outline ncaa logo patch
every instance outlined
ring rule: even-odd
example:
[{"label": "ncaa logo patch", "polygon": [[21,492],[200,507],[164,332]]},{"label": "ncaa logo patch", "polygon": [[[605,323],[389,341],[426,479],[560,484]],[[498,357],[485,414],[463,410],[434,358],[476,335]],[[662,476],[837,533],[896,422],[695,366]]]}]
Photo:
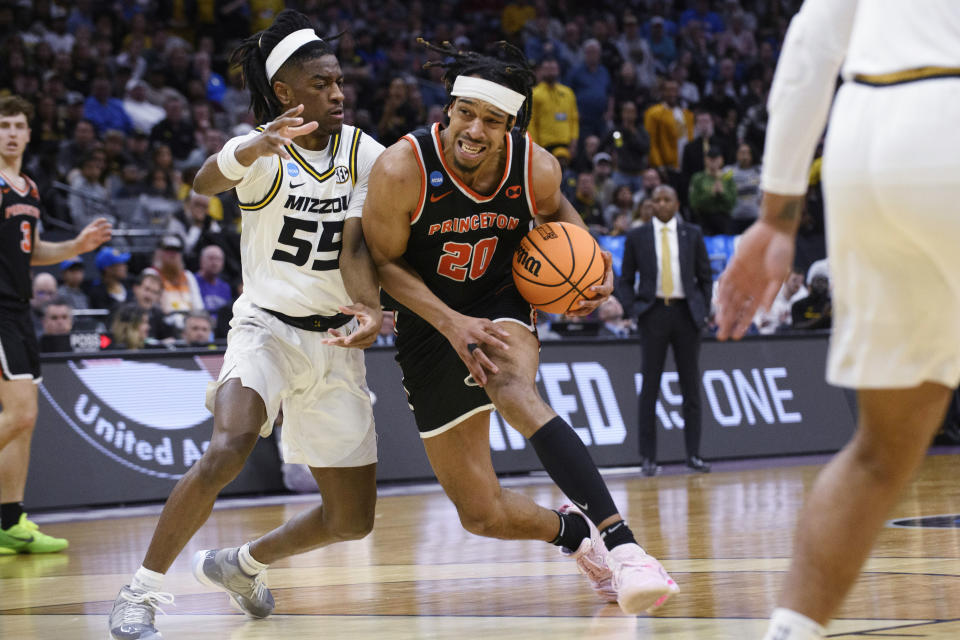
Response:
[{"label": "ncaa logo patch", "polygon": [[346,182],[350,179],[350,174],[348,168],[342,165],[335,167],[334,174],[337,184],[342,184]]},{"label": "ncaa logo patch", "polygon": [[437,187],[443,184],[444,178],[441,172],[437,171],[433,171],[430,175],[430,183],[433,187]]},{"label": "ncaa logo patch", "polygon": [[287,166],[286,166],[288,174],[292,177],[295,177],[299,175],[300,171],[299,167],[293,162],[288,162]]}]

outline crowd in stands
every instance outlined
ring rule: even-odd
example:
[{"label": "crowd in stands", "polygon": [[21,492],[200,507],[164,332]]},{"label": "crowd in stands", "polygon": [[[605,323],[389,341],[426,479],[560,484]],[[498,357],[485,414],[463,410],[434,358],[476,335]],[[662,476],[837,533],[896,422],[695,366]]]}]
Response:
[{"label": "crowd in stands", "polygon": [[[239,260],[240,209],[232,191],[210,199],[189,189],[198,167],[230,138],[256,126],[238,70],[228,65],[229,54],[242,38],[264,28],[285,5],[312,16],[319,32],[333,39],[345,78],[345,122],[359,126],[388,146],[409,131],[442,120],[448,98],[437,67],[422,68],[439,54],[417,44],[416,37],[481,51],[486,44],[505,39],[525,52],[540,81],[533,91],[532,138],[554,154],[562,166],[564,192],[602,245],[618,256],[624,234],[652,217],[650,194],[660,184],[672,184],[681,198],[681,216],[704,227],[709,243],[716,277],[740,233],[757,217],[767,95],[786,27],[801,0],[633,0],[623,1],[523,0],[367,1],[279,0],[162,2],[155,0],[4,1],[0,3],[0,93],[17,93],[37,105],[24,170],[37,181],[46,209],[45,230],[78,229],[97,216],[109,217],[117,230],[112,246],[98,253],[93,264],[72,262],[53,272],[60,283],[49,296],[49,280],[38,275],[35,305],[39,332],[62,331],[61,312],[68,305],[77,320],[98,325],[123,346],[195,343],[186,327],[210,326],[205,341],[224,338],[232,302],[242,287]],[[824,255],[819,173],[815,163],[798,252],[798,274]],[[629,321],[611,305],[594,324],[614,336],[630,330]],[[781,310],[758,319],[757,330],[769,333],[797,320]],[[796,282],[780,293],[788,300]]]}]

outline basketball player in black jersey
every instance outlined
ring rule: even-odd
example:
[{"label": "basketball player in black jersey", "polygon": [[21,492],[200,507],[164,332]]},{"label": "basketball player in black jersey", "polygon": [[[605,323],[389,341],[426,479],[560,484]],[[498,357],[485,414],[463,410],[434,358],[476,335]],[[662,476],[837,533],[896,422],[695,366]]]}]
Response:
[{"label": "basketball player in black jersey", "polygon": [[[562,221],[584,226],[579,216],[560,191],[561,168],[551,154],[532,142],[526,132],[534,77],[519,50],[500,42],[496,57],[458,51],[447,43],[443,46],[426,45],[444,55],[445,82],[452,97],[447,109],[450,125],[408,135],[387,149],[374,166],[363,214],[363,230],[384,290],[400,304],[396,320],[398,356],[404,383],[430,462],[439,481],[457,508],[463,528],[478,535],[508,539],[538,539],[554,543],[573,556],[598,593],[634,614],[659,605],[678,589],[657,561],[637,545],[580,438],[541,398],[535,387],[539,345],[531,320],[531,310],[512,284],[511,259],[530,222]],[[542,508],[524,495],[500,488],[492,465],[489,446],[489,417],[493,407],[530,442],[550,476],[577,507],[565,506],[558,511]],[[610,255],[605,254],[606,278],[574,314],[587,314],[608,298],[613,288]]]},{"label": "basketball player in black jersey", "polygon": [[66,540],[45,535],[27,518],[22,505],[29,460],[31,439],[37,416],[37,385],[41,379],[37,342],[30,315],[31,265],[51,265],[94,249],[111,238],[111,226],[104,218],[93,221],[72,241],[53,243],[39,239],[37,229],[42,209],[36,184],[21,171],[24,151],[30,140],[29,122],[33,115],[33,105],[19,96],[0,97],[0,368],[2,372],[0,383],[0,519],[0,555],[56,552],[68,547]]}]

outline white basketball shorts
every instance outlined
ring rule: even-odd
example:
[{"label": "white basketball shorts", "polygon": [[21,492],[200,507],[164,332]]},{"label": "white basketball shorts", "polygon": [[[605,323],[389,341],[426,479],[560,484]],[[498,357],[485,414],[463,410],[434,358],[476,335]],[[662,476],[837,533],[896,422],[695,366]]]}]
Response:
[{"label": "white basketball shorts", "polygon": [[928,380],[956,388],[960,379],[960,150],[960,79],[948,78],[875,88],[847,82],[840,90],[834,106],[825,147],[823,171],[829,265],[833,284],[833,330],[826,375],[830,383],[853,388],[911,388]]},{"label": "white basketball shorts", "polygon": [[[260,436],[269,437],[282,403],[283,413],[283,436],[281,440],[281,452],[285,462],[304,464],[314,467],[352,467],[369,465],[377,461],[376,439],[371,398],[365,379],[364,355],[362,350],[325,345],[320,341],[330,336],[328,332],[305,331],[291,326],[257,307],[242,294],[234,304],[234,314],[220,378],[208,386],[205,405],[213,412],[216,393],[221,384],[234,378],[260,395],[266,407],[267,419],[261,428]],[[340,331],[348,334],[357,324],[353,320]]]}]

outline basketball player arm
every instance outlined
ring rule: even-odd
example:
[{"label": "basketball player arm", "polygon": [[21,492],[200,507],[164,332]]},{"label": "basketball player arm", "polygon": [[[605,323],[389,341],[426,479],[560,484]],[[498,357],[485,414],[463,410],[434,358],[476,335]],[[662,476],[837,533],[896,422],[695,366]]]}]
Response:
[{"label": "basketball player arm", "polygon": [[787,33],[768,101],[769,114],[762,173],[763,196],[759,219],[743,236],[733,257],[719,280],[717,304],[718,339],[739,338],[746,332],[758,308],[769,309],[792,266],[796,233],[803,210],[809,170],[815,148],[827,119],[837,76],[847,50],[858,0],[808,0],[792,21]]},{"label": "basketball player arm", "polygon": [[[580,215],[563,195],[560,189],[562,174],[559,164],[554,156],[538,145],[534,145],[531,172],[531,180],[532,196],[535,202],[537,225],[552,221],[572,223],[585,229],[587,228]],[[566,315],[573,316],[586,316],[596,310],[613,292],[614,277],[612,269],[612,255],[606,251],[600,251],[604,261],[605,273],[603,282],[590,288],[594,295],[590,300],[581,300],[578,308],[569,310]]]},{"label": "basketball player arm", "polygon": [[[284,147],[292,143],[293,138],[312,132],[319,124],[315,122],[303,123],[303,119],[298,116],[304,106],[299,105],[286,112],[264,127],[260,133],[231,139],[224,146],[222,151],[207,158],[195,177],[193,184],[193,190],[202,195],[213,196],[231,189],[238,185],[244,178],[244,170],[250,168],[259,157],[277,155],[289,160],[289,155]],[[232,175],[225,175],[224,166],[229,167],[226,172]],[[225,154],[226,161],[221,156]]]},{"label": "basketball player arm", "polygon": [[103,218],[98,218],[86,226],[77,237],[71,240],[62,242],[50,242],[36,239],[31,257],[31,264],[37,266],[56,264],[62,261],[92,250],[110,240],[112,233],[112,224]]},{"label": "basketball player arm", "polygon": [[495,373],[499,370],[480,348],[470,349],[470,344],[496,348],[508,349],[502,339],[510,335],[488,319],[465,316],[453,310],[431,291],[422,278],[403,258],[409,241],[411,212],[417,208],[421,192],[420,169],[407,142],[402,140],[386,150],[377,160],[370,177],[368,196],[365,202],[362,217],[363,234],[383,289],[401,304],[428,322],[447,338],[479,385],[484,386],[487,380],[486,371]]},{"label": "basketball player arm", "polygon": [[322,342],[342,347],[365,348],[375,343],[382,321],[382,311],[379,298],[379,286],[376,269],[364,240],[361,217],[350,217],[345,220],[342,235],[342,250],[340,256],[340,271],[346,291],[353,304],[339,307],[340,312],[355,316],[360,324],[355,332],[345,336],[334,330],[329,331],[334,337]]}]

